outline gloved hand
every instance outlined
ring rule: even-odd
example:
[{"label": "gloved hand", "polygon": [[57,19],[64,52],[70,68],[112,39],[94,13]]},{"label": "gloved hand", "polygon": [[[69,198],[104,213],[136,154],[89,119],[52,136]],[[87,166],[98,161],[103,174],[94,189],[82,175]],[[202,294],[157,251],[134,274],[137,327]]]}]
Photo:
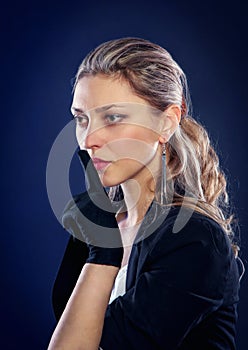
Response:
[{"label": "gloved hand", "polygon": [[86,242],[89,248],[89,256],[86,262],[105,265],[121,266],[123,254],[123,249],[121,237],[117,222],[115,217],[115,213],[110,200],[101,183],[98,175],[87,151],[81,149],[78,153],[84,168],[89,187],[87,191],[75,197],[67,205],[64,210],[62,220],[63,226],[74,236],[78,239]]}]

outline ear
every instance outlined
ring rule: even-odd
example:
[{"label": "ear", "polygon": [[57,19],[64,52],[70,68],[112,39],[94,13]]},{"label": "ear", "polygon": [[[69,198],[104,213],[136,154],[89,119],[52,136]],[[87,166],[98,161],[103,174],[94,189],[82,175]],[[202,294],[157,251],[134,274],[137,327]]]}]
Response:
[{"label": "ear", "polygon": [[179,105],[173,104],[168,107],[164,112],[162,118],[163,118],[162,125],[161,136],[160,134],[159,141],[160,143],[164,143],[168,141],[174,133],[177,128],[179,125],[181,118],[181,109]]}]

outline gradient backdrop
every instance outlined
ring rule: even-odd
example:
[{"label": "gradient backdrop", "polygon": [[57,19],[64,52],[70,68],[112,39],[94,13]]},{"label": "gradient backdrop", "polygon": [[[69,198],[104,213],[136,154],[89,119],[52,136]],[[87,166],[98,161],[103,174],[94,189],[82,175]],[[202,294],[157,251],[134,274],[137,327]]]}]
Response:
[{"label": "gradient backdrop", "polygon": [[[50,149],[57,135],[70,119],[71,81],[83,56],[94,47],[104,41],[124,36],[139,36],[155,42],[168,49],[187,74],[193,102],[194,114],[207,128],[220,153],[221,163],[229,179],[231,198],[239,220],[242,238],[242,257],[247,267],[248,240],[247,235],[248,222],[246,201],[247,193],[246,179],[247,165],[247,54],[247,15],[245,9],[245,1],[148,1],[101,2],[93,1],[25,1],[11,2],[1,9],[1,32],[3,36],[1,42],[1,149],[1,241],[1,333],[0,348],[7,350],[13,349],[38,350],[46,349],[55,323],[51,305],[51,289],[68,237],[54,216],[48,200],[46,188],[46,165]],[[243,278],[240,297],[237,345],[239,350],[247,350],[248,275]],[[82,190],[81,171],[77,159],[73,158],[70,178],[73,192]]]}]

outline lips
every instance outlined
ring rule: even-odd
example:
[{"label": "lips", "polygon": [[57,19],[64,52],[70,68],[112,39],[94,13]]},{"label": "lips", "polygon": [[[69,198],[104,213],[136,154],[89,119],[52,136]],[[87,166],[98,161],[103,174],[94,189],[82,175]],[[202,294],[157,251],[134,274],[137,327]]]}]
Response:
[{"label": "lips", "polygon": [[93,163],[96,169],[97,170],[99,171],[104,169],[112,162],[108,161],[105,161],[99,158],[92,158]]}]

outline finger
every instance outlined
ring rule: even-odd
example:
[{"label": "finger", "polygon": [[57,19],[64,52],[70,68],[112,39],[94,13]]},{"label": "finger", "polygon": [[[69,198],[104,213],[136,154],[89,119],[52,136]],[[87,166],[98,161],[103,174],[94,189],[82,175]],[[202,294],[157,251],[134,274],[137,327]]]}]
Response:
[{"label": "finger", "polygon": [[93,192],[103,192],[107,193],[104,190],[101,182],[97,172],[89,155],[87,151],[85,150],[79,150],[78,153],[79,156],[85,171],[85,173],[90,191]]}]

